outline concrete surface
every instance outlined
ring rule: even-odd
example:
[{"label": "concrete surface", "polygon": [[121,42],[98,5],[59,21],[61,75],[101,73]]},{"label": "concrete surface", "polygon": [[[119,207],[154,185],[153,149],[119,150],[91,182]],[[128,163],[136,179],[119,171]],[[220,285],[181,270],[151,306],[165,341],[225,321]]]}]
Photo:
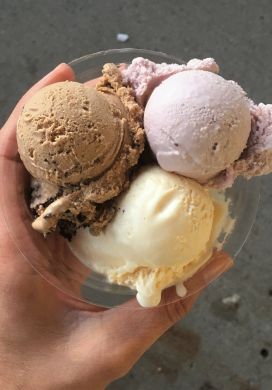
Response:
[{"label": "concrete surface", "polygon": [[[271,22],[272,2],[268,0],[210,0],[204,1],[180,0],[126,0],[89,1],[85,0],[0,0],[0,124],[4,121],[16,101],[29,86],[61,61],[67,61],[85,54],[108,48],[121,47],[136,47],[164,51],[183,58],[214,56],[219,63],[225,76],[237,80],[256,101],[272,102],[272,78],[271,74],[272,52],[272,26]],[[272,390],[272,245],[271,234],[272,212],[272,185],[271,176],[263,179],[262,198],[258,215],[252,234],[238,258],[234,269],[207,289],[191,314],[162,337],[144,356],[128,376],[110,385],[109,390],[149,390],[153,389],[210,390]],[[222,303],[222,299],[235,293],[240,294],[240,304],[230,309]],[[125,43],[116,42],[117,32],[129,33],[131,39]]]}]

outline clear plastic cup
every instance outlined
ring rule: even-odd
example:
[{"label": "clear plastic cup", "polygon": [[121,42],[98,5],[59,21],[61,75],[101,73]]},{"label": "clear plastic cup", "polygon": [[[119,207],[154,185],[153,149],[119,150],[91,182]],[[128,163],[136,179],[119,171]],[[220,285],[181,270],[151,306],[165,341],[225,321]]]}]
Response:
[{"label": "clear plastic cup", "polygon": [[[135,295],[135,291],[123,286],[108,283],[105,277],[96,273],[82,264],[70,251],[67,241],[55,233],[45,237],[32,229],[31,225],[33,218],[29,209],[29,177],[18,157],[18,162],[11,163],[3,159],[0,166],[0,208],[10,236],[21,254],[33,267],[38,273],[50,283],[67,294],[77,299],[102,307],[113,307],[125,303]],[[235,218],[235,224],[231,233],[227,238],[222,249],[235,259],[246,241],[254,222],[258,206],[260,189],[260,181],[256,178],[249,181],[239,178],[235,183],[232,188],[227,190],[226,194],[230,202],[230,208],[231,216]],[[119,64],[124,63],[130,63],[133,58],[141,56],[158,63],[164,62],[171,63],[184,63],[184,61],[166,54],[147,50],[135,49],[114,49],[91,54],[72,61],[70,65],[75,73],[76,81],[85,82],[101,76],[101,71],[104,64],[108,62]],[[168,304],[180,299],[175,293],[172,287],[163,294],[161,305]],[[203,278],[198,286],[198,290],[206,285],[207,281]],[[191,295],[197,291],[190,291]]]}]

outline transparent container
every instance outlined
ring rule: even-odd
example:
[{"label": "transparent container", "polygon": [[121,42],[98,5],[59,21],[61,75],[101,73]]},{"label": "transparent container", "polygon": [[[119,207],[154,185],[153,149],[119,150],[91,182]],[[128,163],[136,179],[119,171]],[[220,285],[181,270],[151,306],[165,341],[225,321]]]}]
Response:
[{"label": "transparent container", "polygon": [[[29,208],[29,176],[20,161],[12,163],[2,158],[0,168],[0,205],[3,217],[10,235],[21,254],[33,267],[43,277],[50,283],[72,297],[103,307],[113,307],[132,299],[136,292],[128,288],[108,283],[106,279],[85,266],[71,253],[67,241],[55,233],[45,237],[32,229],[31,225],[33,218]],[[226,193],[230,203],[231,216],[235,218],[235,226],[225,243],[223,249],[235,259],[247,239],[255,219],[258,205],[260,189],[260,181],[256,178],[249,181],[240,178],[235,183]],[[166,54],[147,50],[135,49],[114,49],[87,55],[69,63],[75,73],[76,81],[87,82],[100,76],[103,65],[108,62],[117,63],[130,63],[133,58],[141,56],[156,62],[178,63],[182,64],[184,61]],[[161,304],[168,304],[181,298],[177,297],[171,289],[167,290]],[[207,284],[203,278],[203,287]],[[191,294],[197,292],[191,290]]]}]

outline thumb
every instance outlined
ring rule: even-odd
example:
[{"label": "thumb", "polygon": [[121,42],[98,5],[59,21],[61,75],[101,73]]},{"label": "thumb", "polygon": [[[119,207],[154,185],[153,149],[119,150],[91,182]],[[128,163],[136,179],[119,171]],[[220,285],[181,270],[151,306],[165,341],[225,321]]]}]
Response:
[{"label": "thumb", "polygon": [[32,96],[40,89],[50,84],[61,81],[70,80],[74,80],[74,74],[72,70],[69,65],[62,63],[53,70],[39,81],[27,91],[25,95],[20,99],[1,131],[0,155],[10,159],[14,159],[17,154],[16,131],[16,127],[19,116],[24,105],[28,99]]}]

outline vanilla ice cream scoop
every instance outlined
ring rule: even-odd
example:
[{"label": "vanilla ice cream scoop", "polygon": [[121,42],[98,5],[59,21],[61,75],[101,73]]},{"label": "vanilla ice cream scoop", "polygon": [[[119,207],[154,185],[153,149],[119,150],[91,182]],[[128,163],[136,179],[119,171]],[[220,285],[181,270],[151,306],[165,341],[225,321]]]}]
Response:
[{"label": "vanilla ice cream scoop", "polygon": [[87,229],[80,229],[70,244],[72,250],[81,261],[96,271],[105,275],[110,282],[126,285],[137,290],[137,299],[142,306],[155,306],[160,302],[162,290],[169,286],[181,283],[189,277],[202,265],[207,261],[211,254],[213,232],[215,216],[215,207],[210,193],[197,183],[191,180],[164,171],[158,167],[153,166],[143,169],[131,184],[130,188],[120,199],[117,213],[114,219],[99,236],[92,236]]},{"label": "vanilla ice cream scoop", "polygon": [[239,158],[247,143],[251,128],[250,104],[242,88],[235,82],[226,80],[217,74],[201,70],[188,70],[171,76],[160,84],[152,93],[146,105],[144,116],[144,125],[149,143],[161,167],[166,170],[195,179],[200,182],[205,182],[229,166]]}]

